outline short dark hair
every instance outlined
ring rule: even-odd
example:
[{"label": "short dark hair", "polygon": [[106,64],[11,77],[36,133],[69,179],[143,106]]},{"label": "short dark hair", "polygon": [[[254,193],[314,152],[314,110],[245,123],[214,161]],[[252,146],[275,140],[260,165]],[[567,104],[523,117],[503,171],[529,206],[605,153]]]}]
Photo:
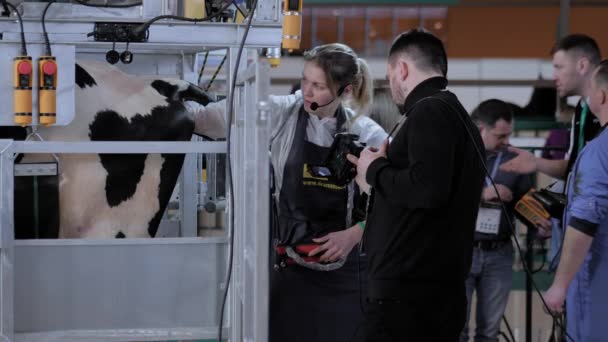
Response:
[{"label": "short dark hair", "polygon": [[601,55],[599,47],[593,38],[584,34],[571,34],[560,39],[553,47],[551,51],[552,55],[559,51],[571,52],[575,52],[587,58],[592,65],[598,65],[601,60]]},{"label": "short dark hair", "polygon": [[608,60],[604,60],[600,62],[595,75],[595,81],[599,84],[601,84],[604,88],[608,89]]},{"label": "short dark hair", "polygon": [[517,106],[511,103],[509,103],[496,99],[492,99],[481,102],[476,109],[475,108],[471,114],[471,119],[477,124],[483,123],[485,125],[493,128],[498,120],[502,119],[507,122],[511,123]]},{"label": "short dark hair", "polygon": [[389,62],[399,54],[405,54],[413,60],[417,68],[423,71],[432,71],[440,73],[446,77],[448,69],[447,56],[442,41],[431,33],[423,29],[413,29],[400,34],[394,41],[389,52]]}]

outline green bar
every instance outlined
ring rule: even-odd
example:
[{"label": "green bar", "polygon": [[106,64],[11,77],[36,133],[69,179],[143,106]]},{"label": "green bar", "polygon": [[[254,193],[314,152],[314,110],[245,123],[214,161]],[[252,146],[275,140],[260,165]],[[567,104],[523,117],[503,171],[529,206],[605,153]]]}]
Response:
[{"label": "green bar", "polygon": [[304,6],[311,5],[453,5],[457,4],[460,0],[304,0]]},{"label": "green bar", "polygon": [[[545,291],[549,288],[553,281],[554,273],[549,273],[545,271],[542,271],[535,274],[533,278],[539,288],[540,291]],[[524,291],[526,285],[525,283],[526,275],[524,271],[518,271],[513,273],[513,277],[512,290],[517,290]]]}]

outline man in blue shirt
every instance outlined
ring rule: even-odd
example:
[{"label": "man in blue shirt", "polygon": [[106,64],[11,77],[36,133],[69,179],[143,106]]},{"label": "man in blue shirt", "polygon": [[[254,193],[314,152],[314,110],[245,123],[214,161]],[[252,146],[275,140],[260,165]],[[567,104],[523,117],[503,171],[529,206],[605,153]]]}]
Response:
[{"label": "man in blue shirt", "polygon": [[602,127],[601,133],[583,148],[574,165],[573,172],[568,183],[568,202],[563,222],[566,226],[565,238],[562,248],[562,255],[553,284],[543,297],[553,313],[562,313],[565,300],[567,307],[567,334],[576,341],[604,341],[608,335],[608,327],[605,323],[608,312],[608,140],[608,133],[605,129],[608,119],[608,62],[604,61],[596,69],[591,80],[588,102],[591,110],[598,118]]}]

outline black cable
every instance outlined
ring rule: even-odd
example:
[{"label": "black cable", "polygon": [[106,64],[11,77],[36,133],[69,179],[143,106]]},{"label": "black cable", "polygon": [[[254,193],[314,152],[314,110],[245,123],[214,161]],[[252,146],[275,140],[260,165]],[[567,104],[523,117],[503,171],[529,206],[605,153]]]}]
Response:
[{"label": "black cable", "polygon": [[205,54],[205,56],[200,70],[198,75],[197,86],[200,86],[201,79],[204,72],[207,61],[209,55],[209,51],[208,50]]},{"label": "black cable", "polygon": [[503,331],[499,331],[499,336],[502,336],[505,341],[508,342],[516,342],[513,340],[509,339],[509,338]]},{"label": "black cable", "polygon": [[0,16],[10,16],[10,10],[8,6],[6,1],[2,1],[2,5],[3,9],[2,13],[0,13]]},{"label": "black cable", "polygon": [[[541,244],[542,257],[542,261],[541,265],[537,268],[532,270],[532,273],[535,274],[543,270],[547,260],[546,250]],[[533,251],[528,251],[531,252]]]},{"label": "black cable", "polygon": [[78,0],[72,0],[79,4],[90,7],[107,8],[128,8],[132,7],[141,6],[143,3],[143,1],[135,2],[137,3],[125,4],[119,4],[121,5],[113,4],[92,4],[88,1]]},{"label": "black cable", "polygon": [[[466,123],[459,113],[458,116],[465,128],[482,163],[485,173],[490,180],[495,191],[504,213],[508,213],[506,206],[500,197],[499,192],[493,179],[492,178],[490,173],[485,164],[484,154],[481,152],[479,147],[476,143],[473,135]],[[538,286],[534,280],[532,272],[526,262],[522,262],[525,271],[530,278],[533,286],[539,296],[544,307],[549,314],[551,312],[542,295]],[[511,229],[513,239],[519,253],[523,257],[525,257],[518,240],[516,236],[516,231],[511,219],[510,215],[506,214],[505,216],[510,229]],[[566,331],[562,324],[557,320],[557,324],[562,327],[565,335],[572,341],[574,341]],[[450,106],[447,102],[441,99],[437,99],[439,100]],[[553,317],[554,321],[557,318]]]},{"label": "black cable", "polygon": [[[4,8],[8,7],[13,10],[16,14],[18,18],[20,26],[21,44],[21,55],[23,56],[28,56],[26,42],[24,32],[23,22],[22,17],[17,8],[12,4],[6,0],[2,1]],[[10,17],[10,12],[9,15]]]},{"label": "black cable", "polygon": [[240,8],[241,7],[237,5],[236,1],[233,1],[233,3],[236,8],[238,12],[240,12],[243,17],[247,17],[248,15],[248,13],[246,13]]},{"label": "black cable", "polygon": [[502,318],[507,328],[507,332],[508,331],[511,338],[511,341],[515,342],[516,341],[512,330],[505,315],[503,314]]},{"label": "black cable", "polygon": [[45,38],[46,54],[48,56],[52,56],[50,41],[48,35],[48,33],[46,29],[45,20],[47,12],[49,8],[55,1],[56,0],[51,0],[46,6],[43,12],[41,20],[43,30],[44,40]]},{"label": "black cable", "polygon": [[[236,6],[236,0],[232,0],[232,1],[225,5],[221,8],[215,13],[211,15],[204,18],[190,18],[181,16],[171,15],[163,15],[155,17],[144,23],[132,31],[132,34],[136,36],[145,30],[146,30],[155,22],[159,20],[166,19],[172,19],[189,22],[193,22],[193,23],[210,21],[222,15],[224,11],[234,4]],[[250,14],[250,18],[253,11],[253,9]]]},{"label": "black cable", "polygon": [[[239,66],[247,37],[253,21],[253,17],[257,4],[257,0],[255,1],[250,11],[249,21],[244,31],[242,40],[239,47],[235,63],[231,87],[229,95],[227,118],[227,159],[227,169],[229,181],[229,200],[230,216],[229,221],[230,231],[229,254],[228,263],[227,278],[220,311],[220,320],[218,330],[218,342],[222,341],[223,320],[231,279],[234,255],[234,195],[234,188],[232,172],[231,151],[231,132],[232,116],[234,108],[234,102],[236,85]],[[223,8],[220,12],[219,13],[223,12]]]},{"label": "black cable", "polygon": [[225,62],[227,58],[227,57],[225,54],[224,56],[216,70],[213,75],[209,82],[205,88],[205,91],[209,91],[209,90],[211,86],[215,80]]}]

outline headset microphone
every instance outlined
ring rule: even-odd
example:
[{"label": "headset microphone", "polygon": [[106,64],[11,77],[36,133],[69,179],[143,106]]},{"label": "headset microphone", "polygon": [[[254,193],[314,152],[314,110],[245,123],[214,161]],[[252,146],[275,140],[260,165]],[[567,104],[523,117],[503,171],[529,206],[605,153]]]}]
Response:
[{"label": "headset microphone", "polygon": [[335,99],[342,95],[343,91],[344,91],[346,86],[342,86],[344,87],[340,87],[337,93],[337,96],[335,97],[329,102],[323,105],[319,105],[317,102],[313,102],[311,103],[310,108],[312,111],[316,111],[318,108],[327,106],[334,102],[335,100]]}]

